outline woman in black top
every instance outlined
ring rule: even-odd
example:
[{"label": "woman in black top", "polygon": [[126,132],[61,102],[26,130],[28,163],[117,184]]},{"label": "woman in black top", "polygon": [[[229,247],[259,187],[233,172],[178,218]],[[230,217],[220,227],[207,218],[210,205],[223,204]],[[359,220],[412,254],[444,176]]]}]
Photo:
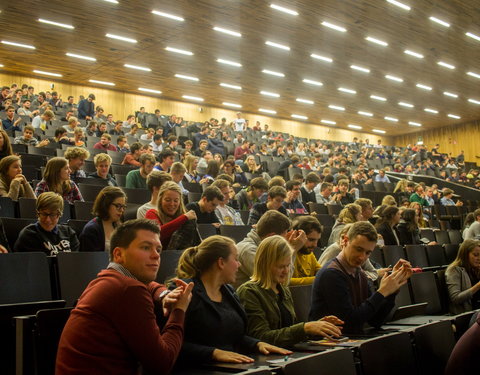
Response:
[{"label": "woman in black top", "polygon": [[395,206],[386,206],[379,214],[380,218],[378,220],[376,225],[377,233],[381,235],[383,238],[385,245],[400,245],[399,238],[396,229],[397,224],[400,222],[401,216],[399,208]]},{"label": "woman in black top", "polygon": [[0,159],[1,159],[6,156],[13,155],[13,153],[11,143],[8,134],[2,129],[0,129]]},{"label": "woman in black top", "polygon": [[418,215],[414,209],[405,209],[402,213],[400,222],[397,227],[397,232],[399,239],[401,245],[417,245],[421,244],[432,245],[438,244],[433,241],[427,243],[421,240],[420,231],[418,225]]}]

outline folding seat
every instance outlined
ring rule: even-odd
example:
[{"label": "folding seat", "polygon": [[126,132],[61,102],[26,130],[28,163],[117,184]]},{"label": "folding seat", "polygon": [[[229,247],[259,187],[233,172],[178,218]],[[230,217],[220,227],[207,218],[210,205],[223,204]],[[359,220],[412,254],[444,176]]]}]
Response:
[{"label": "folding seat", "polygon": [[178,265],[178,261],[184,250],[164,250],[161,254],[161,259],[159,271],[158,270],[156,281],[159,283],[164,284],[167,280],[176,277],[176,270]]},{"label": "folding seat", "polygon": [[322,231],[319,243],[318,244],[319,247],[322,248],[322,249],[327,247],[328,240],[330,236],[332,231],[332,227],[328,227],[324,226],[322,229]]},{"label": "folding seat", "polygon": [[311,303],[312,285],[306,285],[290,286],[289,288],[292,295],[293,302],[296,315],[298,321],[306,322],[310,319],[308,317],[310,310]]},{"label": "folding seat", "polygon": [[420,237],[422,238],[426,238],[430,241],[436,241],[436,238],[433,230],[427,228],[424,228],[420,229]]},{"label": "folding seat", "polygon": [[298,358],[290,358],[288,362],[277,372],[280,374],[288,375],[307,374],[330,375],[356,375],[356,370],[353,352],[347,348],[338,348],[329,350]]},{"label": "folding seat", "polygon": [[425,247],[425,249],[427,254],[428,262],[429,266],[433,267],[437,267],[444,266],[448,264],[445,254],[444,248],[440,245],[429,245]]},{"label": "folding seat", "polygon": [[150,201],[151,197],[151,192],[147,189],[124,188],[123,188],[122,189],[125,193],[127,197],[127,202],[129,203],[138,204],[142,205]]},{"label": "folding seat", "polygon": [[406,245],[405,247],[407,258],[410,262],[412,266],[413,267],[417,267],[421,268],[428,267],[429,265],[424,245]]},{"label": "folding seat", "polygon": [[21,230],[28,225],[36,222],[36,219],[13,218],[4,217],[1,218],[4,229],[10,249],[14,250],[14,245],[16,241]]},{"label": "folding seat", "polygon": [[449,243],[454,244],[461,244],[463,241],[462,235],[460,231],[458,230],[449,230],[447,231],[450,241]]},{"label": "folding seat", "polygon": [[243,240],[251,230],[253,228],[249,225],[221,225],[220,228],[220,235],[228,237],[232,239],[237,243]]},{"label": "folding seat", "polygon": [[383,253],[385,261],[385,264],[388,268],[388,266],[392,266],[392,267],[397,263],[399,259],[406,259],[405,251],[404,250],[403,246],[393,245],[383,246]]},{"label": "folding seat", "polygon": [[307,204],[307,208],[308,208],[310,213],[314,212],[319,215],[326,215],[328,214],[328,210],[327,205],[319,203],[309,202]]},{"label": "folding seat", "polygon": [[374,181],[373,184],[375,191],[382,192],[386,192],[385,186],[383,182],[378,182]]},{"label": "folding seat", "polygon": [[424,272],[420,273],[415,273],[411,276],[410,280],[412,289],[412,294],[414,303],[420,303],[427,302],[428,304],[426,308],[426,314],[431,315],[440,314],[443,312],[442,307],[439,291],[437,287],[437,283],[433,272]]},{"label": "folding seat", "polygon": [[80,183],[78,186],[83,198],[86,202],[94,202],[99,193],[103,188],[103,186]]},{"label": "folding seat", "polygon": [[328,207],[327,208],[328,212],[329,215],[338,216],[340,212],[343,208],[343,206],[342,205],[330,204],[326,206]]},{"label": "folding seat", "polygon": [[452,263],[455,259],[457,255],[459,248],[459,244],[446,244],[444,247],[446,262],[448,264]]},{"label": "folding seat", "polygon": [[120,174],[115,174],[114,177],[116,181],[118,186],[124,188],[126,185],[126,175]]},{"label": "folding seat", "polygon": [[318,219],[318,220],[322,226],[333,227],[333,226],[335,223],[335,219],[333,216],[324,214],[318,214],[314,216]]},{"label": "folding seat", "polygon": [[250,212],[249,210],[240,210],[238,211],[242,219],[243,223],[247,223],[248,221],[249,216]]},{"label": "folding seat", "polygon": [[121,164],[125,157],[125,153],[114,151],[107,150],[107,154],[112,158],[112,163],[119,164]]},{"label": "folding seat", "polygon": [[84,178],[76,178],[75,181],[77,185],[81,183],[81,184],[85,184],[101,186],[104,187],[109,185],[107,180],[99,178],[90,178],[86,177]]},{"label": "folding seat", "polygon": [[113,174],[122,174],[126,175],[132,170],[138,169],[138,167],[131,165],[127,165],[113,164],[112,163],[111,168]]},{"label": "folding seat", "polygon": [[88,220],[84,220],[70,219],[69,221],[68,219],[67,225],[73,229],[78,237],[81,233],[82,232],[85,225],[87,224]]},{"label": "folding seat", "polygon": [[211,236],[218,234],[218,231],[216,227],[211,224],[197,224],[197,226],[201,239],[203,240]]},{"label": "folding seat", "polygon": [[379,264],[381,267],[385,267],[385,262],[382,248],[381,248],[377,246],[373,251],[371,254],[369,259],[375,263]]},{"label": "folding seat", "polygon": [[27,147],[28,154],[38,155],[47,156],[56,156],[56,147],[55,149],[42,147],[28,146]]},{"label": "folding seat", "polygon": [[198,202],[201,198],[202,193],[189,192],[188,195],[188,202],[190,203],[194,202]]},{"label": "folding seat", "polygon": [[75,201],[74,203],[75,219],[78,220],[90,220],[94,218],[94,216],[92,213],[93,206],[93,202],[91,201],[84,201],[86,202],[79,201]]},{"label": "folding seat", "polygon": [[14,218],[15,216],[15,202],[10,199],[12,198],[6,197],[0,197],[0,215],[1,217],[10,218]]},{"label": "folding seat", "polygon": [[440,230],[442,231],[436,231],[434,232],[436,240],[436,242],[440,244],[441,245],[449,244],[450,243],[450,239],[448,234],[446,231]]}]

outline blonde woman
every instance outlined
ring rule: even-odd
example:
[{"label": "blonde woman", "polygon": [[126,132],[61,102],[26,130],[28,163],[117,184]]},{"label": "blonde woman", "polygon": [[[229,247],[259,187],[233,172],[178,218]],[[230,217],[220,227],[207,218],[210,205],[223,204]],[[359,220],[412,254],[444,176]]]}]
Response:
[{"label": "blonde woman", "polygon": [[187,170],[184,177],[185,177],[188,182],[192,183],[199,182],[200,178],[196,170],[198,165],[199,159],[199,158],[193,155],[189,155],[185,157],[185,159],[184,164]]},{"label": "blonde woman", "polygon": [[36,198],[32,188],[22,173],[21,158],[15,155],[9,155],[0,160],[0,196],[11,198],[14,201],[18,201],[19,197],[32,198]]}]

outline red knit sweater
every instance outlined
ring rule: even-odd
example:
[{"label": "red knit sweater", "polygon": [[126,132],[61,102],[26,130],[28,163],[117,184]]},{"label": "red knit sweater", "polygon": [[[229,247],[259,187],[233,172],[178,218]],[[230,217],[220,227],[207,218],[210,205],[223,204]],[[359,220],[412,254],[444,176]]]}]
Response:
[{"label": "red knit sweater", "polygon": [[161,222],[156,209],[151,209],[146,212],[145,219],[155,220],[160,226],[161,235],[160,235],[162,246],[165,250],[166,249],[170,241],[172,234],[182,226],[188,220],[187,215],[183,214],[165,224]]}]

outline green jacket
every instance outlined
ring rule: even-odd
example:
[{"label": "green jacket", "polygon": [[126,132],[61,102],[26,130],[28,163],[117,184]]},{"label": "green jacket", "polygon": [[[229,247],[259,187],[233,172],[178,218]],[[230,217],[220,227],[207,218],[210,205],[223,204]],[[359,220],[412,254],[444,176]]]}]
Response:
[{"label": "green jacket", "polygon": [[[261,288],[257,282],[249,281],[240,286],[237,293],[246,311],[248,320],[247,329],[247,334],[262,341],[275,345],[283,347],[292,346],[302,341],[306,340],[307,336],[304,330],[304,322],[296,323],[289,327],[282,328],[280,311],[277,304],[277,296],[273,290]],[[291,293],[287,287],[281,286],[284,297],[284,305],[291,314],[295,323],[296,317]]]},{"label": "green jacket", "polygon": [[411,195],[409,201],[412,202],[417,202],[421,204],[422,206],[427,207],[429,206],[429,204],[427,200],[423,198],[422,198],[416,193],[415,193]]}]

